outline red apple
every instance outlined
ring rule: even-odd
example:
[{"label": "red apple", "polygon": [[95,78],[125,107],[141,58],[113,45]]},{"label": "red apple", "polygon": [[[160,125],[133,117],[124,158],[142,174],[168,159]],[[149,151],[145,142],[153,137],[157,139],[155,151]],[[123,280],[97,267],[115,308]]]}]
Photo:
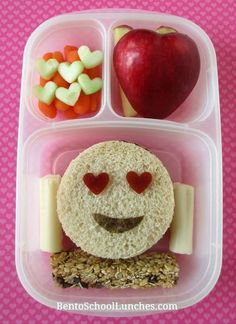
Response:
[{"label": "red apple", "polygon": [[163,119],[175,111],[184,101],[188,96],[194,87],[198,79],[200,70],[200,58],[197,46],[193,40],[188,36],[168,27],[162,27],[155,32],[150,30],[142,29],[133,30],[124,35],[114,48],[113,57],[114,68],[119,82],[124,92],[132,106],[138,113],[144,117]]}]

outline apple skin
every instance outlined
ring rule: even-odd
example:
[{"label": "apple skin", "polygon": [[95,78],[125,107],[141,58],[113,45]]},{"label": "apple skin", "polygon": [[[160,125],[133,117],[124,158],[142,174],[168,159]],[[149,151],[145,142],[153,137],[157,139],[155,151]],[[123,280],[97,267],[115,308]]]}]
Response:
[{"label": "apple skin", "polygon": [[191,38],[184,34],[176,32],[172,32],[164,34],[159,34],[153,31],[144,29],[135,29],[124,35],[114,48],[113,57],[114,68],[119,82],[124,92],[134,109],[143,117],[161,119],[165,118],[175,111],[184,101],[188,96],[194,87],[198,79],[200,70],[200,56],[196,44]]}]

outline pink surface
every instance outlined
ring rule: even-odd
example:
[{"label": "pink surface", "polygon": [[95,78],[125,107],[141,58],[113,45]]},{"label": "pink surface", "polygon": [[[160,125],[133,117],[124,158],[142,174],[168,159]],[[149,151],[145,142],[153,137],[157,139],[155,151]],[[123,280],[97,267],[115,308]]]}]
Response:
[{"label": "pink surface", "polygon": [[[234,0],[217,1],[207,0],[199,2],[199,0],[192,1],[180,0],[154,2],[125,0],[119,1],[77,1],[73,0],[69,1],[43,0],[37,1],[1,0],[0,6],[1,18],[1,60],[0,123],[1,178],[0,221],[1,226],[0,239],[1,248],[0,261],[0,322],[53,322],[66,322],[71,323],[75,321],[82,323],[142,323],[175,323],[192,322],[203,323],[207,322],[216,323],[232,323],[236,321],[235,311],[236,305],[236,288],[235,271],[236,265],[235,236],[236,226],[233,220],[236,212],[235,191],[236,174],[234,146],[235,142],[236,94],[235,52],[236,4]],[[104,8],[125,7],[171,13],[191,19],[202,27],[212,39],[216,50],[218,61],[221,105],[223,144],[224,184],[224,248],[223,265],[221,277],[213,290],[203,301],[192,307],[173,313],[126,319],[111,319],[82,316],[78,314],[74,315],[52,310],[34,301],[25,291],[18,280],[15,268],[14,251],[15,209],[15,174],[18,118],[22,55],[26,41],[32,31],[45,20],[53,16],[67,12],[96,8]]]}]

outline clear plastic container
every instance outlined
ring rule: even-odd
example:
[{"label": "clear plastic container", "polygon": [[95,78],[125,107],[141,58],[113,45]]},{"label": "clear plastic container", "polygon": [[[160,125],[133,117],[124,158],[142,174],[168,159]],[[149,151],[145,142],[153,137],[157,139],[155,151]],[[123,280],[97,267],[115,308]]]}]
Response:
[{"label": "clear plastic container", "polygon": [[[222,255],[222,179],[221,134],[217,68],[215,52],[211,41],[202,29],[188,20],[176,16],[131,10],[103,11],[90,11],[63,15],[50,19],[38,27],[29,38],[24,54],[20,108],[17,175],[16,262],[18,275],[24,287],[31,296],[43,304],[55,308],[58,302],[72,303],[87,302],[108,303],[112,301],[122,303],[176,303],[179,309],[195,304],[203,298],[212,290],[220,274]],[[195,186],[194,228],[193,255],[176,255],[181,269],[179,282],[176,287],[171,289],[153,288],[148,290],[144,289],[64,289],[56,287],[52,279],[48,253],[40,252],[39,245],[39,178],[47,174],[63,174],[71,160],[86,148],[95,143],[111,139],[128,141],[140,144],[150,149],[163,161],[173,180]],[[112,65],[112,51],[114,46],[112,31],[113,27],[126,24],[136,28],[154,29],[162,25],[170,26],[190,36],[196,43],[200,52],[201,68],[199,79],[193,91],[184,103],[170,116],[164,120],[123,117],[118,86]],[[81,45],[85,44],[95,49],[101,49],[104,53],[103,75],[104,85],[99,113],[74,120],[50,120],[44,117],[38,112],[36,99],[32,96],[32,87],[39,81],[34,65],[35,59],[50,51],[62,50],[65,44]],[[128,311],[107,313],[102,311],[82,312],[87,314],[113,316],[149,314],[153,312],[136,312]],[[168,238],[164,237],[153,249],[168,250]]]}]

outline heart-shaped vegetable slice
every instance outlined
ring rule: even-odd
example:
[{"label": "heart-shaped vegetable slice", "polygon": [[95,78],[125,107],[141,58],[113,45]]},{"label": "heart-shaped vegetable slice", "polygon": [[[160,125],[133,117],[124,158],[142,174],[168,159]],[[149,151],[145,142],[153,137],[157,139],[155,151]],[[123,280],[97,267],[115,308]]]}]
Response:
[{"label": "heart-shaped vegetable slice", "polygon": [[146,189],[150,184],[152,180],[152,176],[151,173],[147,172],[143,172],[143,173],[139,175],[135,172],[133,171],[131,171],[127,173],[126,177],[127,181],[132,189],[137,193],[139,194],[145,191]]},{"label": "heart-shaped vegetable slice", "polygon": [[63,102],[64,103],[70,106],[74,106],[78,99],[80,95],[81,89],[80,85],[76,82],[75,82],[73,83],[72,83],[68,89],[67,89],[63,87],[59,87],[56,91],[56,98]]},{"label": "heart-shaped vegetable slice", "polygon": [[92,173],[88,173],[84,175],[83,180],[85,184],[89,189],[92,192],[96,195],[100,194],[105,188],[107,185],[109,181],[109,175],[106,173],[104,172],[97,175],[95,175]]},{"label": "heart-shaped vegetable slice", "polygon": [[79,56],[85,67],[89,69],[92,68],[93,68],[101,64],[103,60],[103,53],[99,50],[98,50],[91,52],[88,46],[80,46],[78,50],[78,52]]},{"label": "heart-shaped vegetable slice", "polygon": [[36,62],[36,68],[38,71],[41,77],[46,80],[50,80],[56,72],[58,68],[59,64],[57,60],[53,58],[50,59],[46,61],[45,60],[40,58]]},{"label": "heart-shaped vegetable slice", "polygon": [[82,89],[86,95],[89,95],[95,93],[101,89],[102,87],[102,79],[98,77],[95,78],[91,80],[87,74],[80,74],[78,78],[78,81]]},{"label": "heart-shaped vegetable slice", "polygon": [[60,63],[59,68],[58,66],[58,71],[63,78],[65,80],[70,83],[74,82],[78,77],[80,73],[82,73],[84,69],[84,66],[82,62],[78,61],[74,61],[73,63],[66,62]]},{"label": "heart-shaped vegetable slice", "polygon": [[57,87],[56,83],[52,81],[50,81],[46,83],[44,87],[37,85],[33,87],[33,94],[42,102],[48,105],[50,105],[54,99],[55,98],[55,94]]}]

